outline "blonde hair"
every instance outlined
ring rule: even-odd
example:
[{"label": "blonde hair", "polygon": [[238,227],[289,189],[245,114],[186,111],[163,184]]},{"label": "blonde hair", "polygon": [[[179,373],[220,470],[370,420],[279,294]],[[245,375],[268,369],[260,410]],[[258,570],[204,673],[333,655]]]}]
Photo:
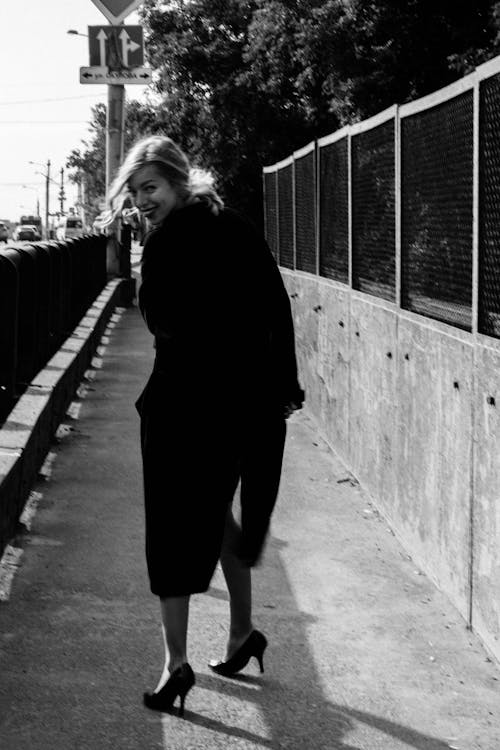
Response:
[{"label": "blonde hair", "polygon": [[173,140],[166,136],[154,135],[141,139],[128,152],[109,190],[108,203],[108,209],[103,216],[100,223],[104,226],[108,225],[116,218],[123,208],[125,202],[130,195],[128,186],[131,178],[137,171],[147,165],[154,165],[178,194],[185,205],[201,201],[207,203],[213,213],[217,213],[225,205],[215,189],[215,179],[211,173],[202,169],[191,167],[187,156]]}]

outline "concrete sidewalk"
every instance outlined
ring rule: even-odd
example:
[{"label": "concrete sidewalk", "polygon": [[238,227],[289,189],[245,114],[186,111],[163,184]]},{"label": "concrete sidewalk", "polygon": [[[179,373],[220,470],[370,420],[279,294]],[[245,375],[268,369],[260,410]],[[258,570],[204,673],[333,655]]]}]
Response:
[{"label": "concrete sidewalk", "polygon": [[[138,418],[132,405],[150,371],[152,344],[136,309],[126,310],[105,339],[105,350],[72,408],[37,487],[38,511],[26,533],[13,541],[25,551],[8,601],[0,603],[0,747],[4,750],[112,750],[246,748],[289,748],[311,750],[447,750],[498,750],[500,746],[500,672],[447,600],[421,575],[349,474],[321,442],[305,412],[293,416],[289,428],[283,483],[264,562],[255,572],[255,624],[267,634],[270,643],[262,677],[253,662],[238,679],[217,678],[206,666],[208,659],[222,656],[227,632],[228,604],[222,575],[218,569],[209,592],[193,598],[190,628],[190,661],[197,675],[197,685],[187,699],[185,720],[148,711],[142,705],[142,690],[153,688],[161,667],[162,648],[157,600],[149,594],[143,551],[142,485],[138,441]],[[196,460],[197,441],[195,433],[187,448]],[[199,419],[217,420],[217,414],[205,408]]]}]

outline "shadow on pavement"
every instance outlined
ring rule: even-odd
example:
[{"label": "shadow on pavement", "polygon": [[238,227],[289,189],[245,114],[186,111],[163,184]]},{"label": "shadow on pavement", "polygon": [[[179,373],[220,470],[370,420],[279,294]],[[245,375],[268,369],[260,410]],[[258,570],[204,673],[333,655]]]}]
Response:
[{"label": "shadow on pavement", "polygon": [[[279,592],[279,602],[264,627],[270,641],[270,645],[265,674],[261,676],[242,673],[230,679],[208,674],[197,674],[197,686],[218,693],[233,702],[254,703],[267,728],[270,739],[244,729],[190,710],[185,712],[185,720],[221,735],[248,741],[259,747],[328,750],[353,750],[382,748],[386,750],[401,743],[417,750],[449,750],[449,743],[372,713],[328,701],[321,690],[321,679],[308,643],[307,627],[318,620],[298,609],[280,553],[287,543],[274,538],[269,542],[264,570],[273,578],[266,583],[270,591]],[[207,592],[208,596],[227,600],[227,593],[222,589],[214,587]],[[364,733],[363,741],[356,736],[356,745],[350,744],[345,737],[355,731]],[[374,730],[378,733],[376,739],[373,735]]]}]

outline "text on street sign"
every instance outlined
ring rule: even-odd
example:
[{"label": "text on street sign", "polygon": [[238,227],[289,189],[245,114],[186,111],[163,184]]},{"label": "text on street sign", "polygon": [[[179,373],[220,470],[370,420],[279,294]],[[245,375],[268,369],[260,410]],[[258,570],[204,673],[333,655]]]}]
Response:
[{"label": "text on street sign", "polygon": [[130,68],[125,70],[111,70],[107,67],[80,67],[80,83],[85,84],[127,84],[148,85],[152,80],[152,69],[145,67]]}]

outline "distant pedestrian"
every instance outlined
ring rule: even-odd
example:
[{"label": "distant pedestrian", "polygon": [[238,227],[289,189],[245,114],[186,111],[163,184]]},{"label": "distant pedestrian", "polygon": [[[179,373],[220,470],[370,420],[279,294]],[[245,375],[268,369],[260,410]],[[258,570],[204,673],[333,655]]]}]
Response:
[{"label": "distant pedestrian", "polygon": [[[263,655],[268,641],[252,624],[251,568],[259,560],[278,492],[286,428],[286,416],[302,406],[303,394],[297,380],[293,325],[288,297],[276,264],[264,240],[249,221],[222,204],[210,173],[191,168],[185,154],[170,138],[151,135],[131,148],[110,190],[111,212],[116,215],[128,195],[150,227],[144,246],[139,304],[143,317],[155,340],[156,354],[153,371],[136,405],[140,414],[145,500],[147,566],[152,592],[160,598],[165,648],[165,665],[155,691],[143,695],[147,707],[167,711],[179,695],[181,716],[186,696],[196,680],[187,659],[187,631],[190,594],[207,591],[219,558],[230,596],[230,627],[225,660],[209,665],[218,674],[230,676],[244,668],[252,656],[257,659],[263,672]],[[241,525],[235,520],[230,506],[240,481]]]}]

